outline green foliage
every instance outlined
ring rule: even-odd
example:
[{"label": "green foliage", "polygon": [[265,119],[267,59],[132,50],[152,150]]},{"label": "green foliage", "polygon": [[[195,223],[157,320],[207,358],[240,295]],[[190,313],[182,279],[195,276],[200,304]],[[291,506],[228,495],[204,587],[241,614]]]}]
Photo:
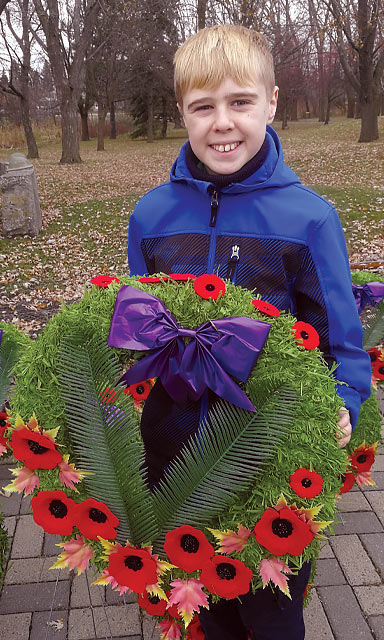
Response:
[{"label": "green foliage", "polygon": [[367,350],[377,346],[382,340],[384,336],[384,299],[375,307],[369,321],[369,325],[363,329],[363,346],[365,350]]},{"label": "green foliage", "polygon": [[27,349],[31,342],[29,338],[19,331],[16,327],[0,322],[0,330],[3,330],[2,337],[0,344],[0,408],[7,399],[12,380],[13,371],[23,348]]},{"label": "green foliage", "polygon": [[261,471],[265,469],[265,462],[275,454],[278,447],[292,425],[296,404],[296,393],[287,387],[274,394],[260,413],[252,413],[240,409],[221,400],[200,427],[196,437],[185,446],[178,457],[170,466],[165,479],[159,484],[154,493],[153,504],[157,518],[163,528],[161,536],[155,541],[155,549],[160,552],[166,532],[184,524],[201,527],[213,522],[235,501],[239,493],[247,491],[256,480]]},{"label": "green foliage", "polygon": [[132,403],[124,399],[123,387],[115,387],[116,395],[113,401],[113,407],[101,401],[101,397],[106,388],[115,384],[120,376],[120,369],[117,357],[100,337],[81,344],[81,333],[72,340],[63,340],[59,354],[59,369],[60,391],[64,401],[67,424],[81,468],[92,474],[86,476],[85,483],[91,496],[106,503],[115,515],[119,518],[118,539],[123,543],[128,539],[134,544],[151,540],[156,533],[156,524],[153,514],[149,491],[145,483],[144,473],[141,469],[144,462],[144,448],[139,436],[137,420],[133,413]]}]

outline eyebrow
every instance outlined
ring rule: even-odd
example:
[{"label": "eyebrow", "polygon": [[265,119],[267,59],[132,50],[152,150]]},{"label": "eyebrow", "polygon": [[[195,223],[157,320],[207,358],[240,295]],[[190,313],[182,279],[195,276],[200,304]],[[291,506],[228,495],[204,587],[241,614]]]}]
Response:
[{"label": "eyebrow", "polygon": [[[232,99],[230,100],[236,99],[247,98],[256,99],[259,95],[256,93],[243,91],[243,92],[232,93],[225,96],[225,99]],[[199,104],[205,103],[210,101],[210,97],[206,96],[195,100],[187,105],[188,110]]]}]

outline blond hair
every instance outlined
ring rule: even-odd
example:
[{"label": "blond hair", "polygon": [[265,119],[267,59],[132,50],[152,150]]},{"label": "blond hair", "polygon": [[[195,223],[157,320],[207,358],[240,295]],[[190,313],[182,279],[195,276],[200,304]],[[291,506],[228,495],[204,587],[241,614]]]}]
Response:
[{"label": "blond hair", "polygon": [[174,76],[175,92],[177,101],[181,106],[183,97],[190,88],[203,89],[216,89],[225,78],[229,77],[242,86],[251,85],[256,78],[264,83],[268,95],[272,94],[275,84],[273,59],[266,38],[260,33],[241,26],[229,25],[218,25],[203,29],[185,41],[177,51],[174,57],[175,72]]}]

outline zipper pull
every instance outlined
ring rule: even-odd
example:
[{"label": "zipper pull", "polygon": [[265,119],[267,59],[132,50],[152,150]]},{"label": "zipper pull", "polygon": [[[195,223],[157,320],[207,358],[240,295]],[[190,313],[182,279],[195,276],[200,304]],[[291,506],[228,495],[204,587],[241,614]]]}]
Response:
[{"label": "zipper pull", "polygon": [[236,266],[239,260],[240,245],[233,245],[231,248],[231,253],[230,260],[228,264],[228,266],[227,279],[232,280],[233,280],[235,274]]},{"label": "zipper pull", "polygon": [[217,220],[218,202],[218,192],[215,188],[212,192],[211,199],[211,211],[210,226],[215,228]]}]

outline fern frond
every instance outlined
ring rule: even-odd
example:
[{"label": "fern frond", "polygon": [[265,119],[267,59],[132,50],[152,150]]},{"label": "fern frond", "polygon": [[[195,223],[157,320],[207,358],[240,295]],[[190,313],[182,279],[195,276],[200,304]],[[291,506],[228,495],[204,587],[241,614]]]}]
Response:
[{"label": "fern frond", "polygon": [[166,532],[183,524],[189,524],[196,527],[205,526],[224,511],[237,495],[249,488],[265,465],[265,461],[273,455],[287,433],[293,422],[296,406],[296,393],[292,388],[285,386],[276,391],[263,406],[261,411],[256,414],[242,410],[220,399],[215,409],[210,412],[207,420],[200,428],[198,433],[182,450],[178,458],[172,463],[164,480],[160,482],[153,495],[154,510],[162,531],[154,546],[157,553],[161,549]]},{"label": "fern frond", "polygon": [[369,322],[369,326],[365,327],[363,331],[363,346],[365,350],[367,350],[376,346],[383,340],[384,334],[384,300],[377,305]]},{"label": "fern frond", "polygon": [[111,388],[121,375],[118,358],[106,344],[104,339],[96,339],[80,345],[77,335],[74,342],[67,340],[63,341],[59,358],[60,391],[65,405],[65,413],[69,430],[80,468],[94,473],[84,480],[91,496],[106,503],[119,519],[118,540],[124,543],[128,538],[131,543],[137,544],[153,539],[157,531],[156,521],[153,512],[150,492],[146,485],[142,468],[144,463],[144,449],[140,438],[138,421],[130,402],[123,393],[123,387],[115,386],[116,395],[113,400],[113,405],[103,403],[100,398],[107,387]]}]

